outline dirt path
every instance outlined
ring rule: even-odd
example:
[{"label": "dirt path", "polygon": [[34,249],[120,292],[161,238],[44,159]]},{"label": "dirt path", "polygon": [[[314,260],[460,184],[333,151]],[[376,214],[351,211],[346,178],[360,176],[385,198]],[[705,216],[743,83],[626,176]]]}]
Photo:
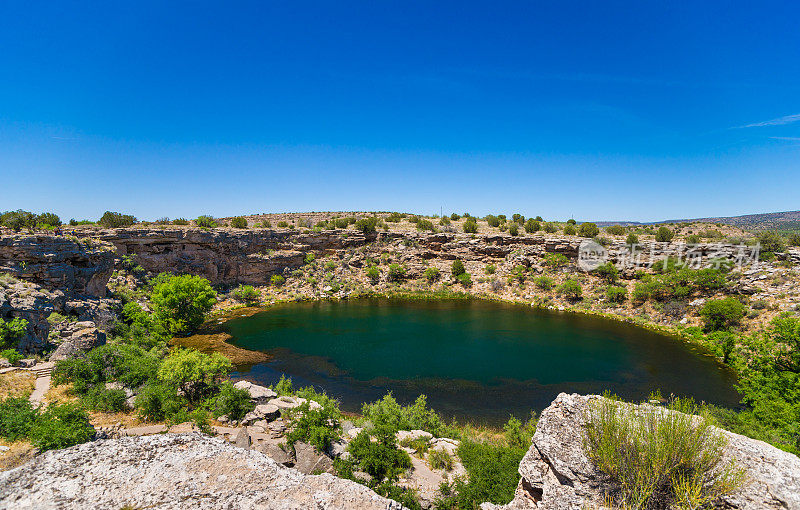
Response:
[{"label": "dirt path", "polygon": [[30,369],[37,377],[34,389],[29,398],[30,402],[36,407],[39,407],[43,402],[45,394],[49,391],[51,384],[51,376],[54,365],[52,362],[48,362],[35,365],[34,367]]}]

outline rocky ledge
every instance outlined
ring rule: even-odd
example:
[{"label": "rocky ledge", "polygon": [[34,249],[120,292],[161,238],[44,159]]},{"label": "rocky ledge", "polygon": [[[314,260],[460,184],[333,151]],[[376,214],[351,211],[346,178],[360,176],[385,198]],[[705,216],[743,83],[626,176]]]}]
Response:
[{"label": "rocky ledge", "polygon": [[282,467],[261,452],[239,448],[222,440],[198,434],[167,434],[96,441],[63,450],[47,452],[25,465],[7,472],[0,473],[0,508],[29,509],[141,508],[158,509],[196,508],[201,509],[353,509],[398,510],[402,507],[397,503],[379,496],[365,486],[327,474],[306,476],[296,470]]},{"label": "rocky ledge", "polygon": [[[507,510],[530,509],[576,510],[603,507],[604,491],[609,488],[602,475],[585,455],[583,447],[585,418],[591,401],[603,397],[561,393],[542,414],[538,422],[532,445],[520,464],[519,472],[522,476],[513,501],[503,508]],[[763,442],[719,429],[728,441],[725,455],[746,470],[747,481],[737,492],[724,498],[725,508],[746,509],[777,509],[800,510],[800,458]],[[620,404],[642,408],[649,405]],[[492,505],[484,505],[484,509],[499,508]]]}]

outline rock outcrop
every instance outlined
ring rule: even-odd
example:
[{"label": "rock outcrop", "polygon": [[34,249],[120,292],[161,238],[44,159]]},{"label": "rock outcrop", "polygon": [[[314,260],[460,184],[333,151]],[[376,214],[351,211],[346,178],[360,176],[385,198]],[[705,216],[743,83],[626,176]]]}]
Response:
[{"label": "rock outcrop", "polygon": [[[521,479],[514,500],[504,508],[511,510],[530,508],[569,510],[603,506],[603,490],[608,488],[603,477],[584,453],[583,445],[585,417],[591,401],[603,397],[561,393],[543,413],[538,422],[532,445],[520,464]],[[746,470],[747,480],[739,490],[723,499],[726,508],[747,509],[777,509],[800,510],[800,458],[763,442],[720,429],[728,442],[724,455]],[[483,505],[487,508],[497,508],[492,505]]]},{"label": "rock outcrop", "polygon": [[96,441],[57,451],[51,451],[14,470],[0,473],[0,508],[22,510],[106,508],[203,509],[352,509],[399,510],[402,505],[377,495],[365,486],[329,475],[304,475],[296,470],[281,466],[265,455],[255,450],[238,448],[224,441],[197,434],[167,434]]}]

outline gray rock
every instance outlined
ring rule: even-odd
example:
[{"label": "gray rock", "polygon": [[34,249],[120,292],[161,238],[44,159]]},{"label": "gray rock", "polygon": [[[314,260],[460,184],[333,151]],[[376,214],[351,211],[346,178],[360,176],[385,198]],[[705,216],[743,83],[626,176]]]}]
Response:
[{"label": "gray rock", "polygon": [[295,463],[295,468],[304,474],[308,474],[326,472],[331,472],[333,467],[332,460],[324,454],[320,453],[311,445],[301,442],[296,442],[294,445],[296,462]]},{"label": "gray rock", "polygon": [[264,443],[256,446],[254,449],[266,455],[279,464],[289,467],[294,466],[294,458],[282,448],[272,443]]},{"label": "gray rock", "polygon": [[251,439],[249,433],[247,426],[240,428],[234,440],[234,445],[240,448],[249,449],[251,445]]},{"label": "gray rock", "polygon": [[[585,417],[591,401],[603,397],[561,393],[542,414],[538,422],[532,445],[521,462],[519,470],[522,477],[514,499],[506,508],[571,509],[579,509],[602,506],[604,477],[586,456],[583,447]],[[762,442],[719,429],[728,441],[724,455],[746,470],[748,478],[747,483],[736,492],[724,498],[726,508],[748,509],[781,508],[788,510],[800,510],[800,458]],[[645,410],[653,410],[651,405],[621,404]],[[673,412],[660,408],[659,412]]]},{"label": "gray rock", "polygon": [[250,394],[250,399],[260,403],[265,403],[271,399],[277,397],[277,393],[273,390],[267,387],[254,384],[248,381],[243,380],[235,382],[234,387],[247,390]]},{"label": "gray rock", "polygon": [[401,505],[378,495],[364,486],[329,475],[306,476],[295,470],[281,466],[261,452],[241,449],[222,440],[198,434],[168,434],[112,439],[87,443],[62,450],[48,451],[20,467],[0,473],[0,507],[18,510],[107,508],[116,509],[127,507],[163,510],[177,510],[186,508],[221,509],[283,510],[312,508],[327,509],[401,510]]},{"label": "gray rock", "polygon": [[95,327],[89,327],[75,332],[67,339],[62,342],[49,358],[50,361],[58,361],[82,356],[87,352],[94,348],[106,344],[106,334]]}]

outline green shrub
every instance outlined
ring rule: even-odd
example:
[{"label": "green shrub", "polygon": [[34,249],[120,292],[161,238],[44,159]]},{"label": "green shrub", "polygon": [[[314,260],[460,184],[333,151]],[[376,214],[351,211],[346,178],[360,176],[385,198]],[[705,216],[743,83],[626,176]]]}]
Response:
[{"label": "green shrub", "polygon": [[626,230],[624,226],[618,225],[612,225],[605,227],[605,230],[608,234],[616,236],[620,236],[625,234]]},{"label": "green shrub", "polygon": [[701,242],[701,240],[699,236],[694,234],[690,235],[687,235],[685,239],[688,244],[697,244]]},{"label": "green shrub", "polygon": [[20,210],[8,211],[0,214],[0,224],[16,232],[18,232],[24,228],[31,230],[36,227],[36,215],[27,211]]},{"label": "green shrub", "polygon": [[470,218],[471,219],[469,219],[463,223],[462,228],[465,233],[477,233],[478,229],[477,222]]},{"label": "green shrub", "polygon": [[292,395],[295,393],[292,382],[292,378],[286,378],[284,374],[282,374],[279,380],[276,384],[273,389],[279,396]]},{"label": "green shrub", "polygon": [[132,215],[128,215],[116,212],[106,211],[102,216],[98,222],[100,226],[108,228],[115,228],[131,226],[137,222],[136,218]]},{"label": "green shrub", "polygon": [[125,391],[121,389],[107,389],[104,384],[99,384],[90,388],[82,400],[87,407],[93,410],[111,413],[126,411],[128,408],[126,401],[127,397]]},{"label": "green shrub", "polygon": [[434,267],[427,267],[424,272],[424,278],[430,283],[434,282],[439,278],[440,272],[438,268]]},{"label": "green shrub", "polygon": [[629,233],[626,239],[626,244],[631,245],[635,245],[639,243],[639,240],[637,235],[633,233]]},{"label": "green shrub", "polygon": [[550,267],[557,268],[565,265],[568,263],[568,259],[565,255],[558,253],[546,253],[544,259],[545,257],[545,264]]},{"label": "green shrub", "polygon": [[28,324],[27,320],[23,319],[17,317],[9,321],[0,320],[0,349],[4,349],[14,347],[25,334]]},{"label": "green shrub", "polygon": [[183,226],[189,225],[189,221],[185,218],[181,217],[182,218],[177,218],[172,221],[172,224],[176,225]]},{"label": "green shrub", "polygon": [[576,301],[582,297],[582,288],[579,282],[572,279],[569,279],[557,287],[557,292],[564,297],[569,300]]},{"label": "green shrub", "polygon": [[523,265],[518,265],[511,269],[511,278],[516,279],[520,283],[524,283],[526,276],[527,268]]},{"label": "green shrub", "polygon": [[4,358],[13,366],[17,364],[24,357],[15,349],[6,349],[0,352],[0,358]]},{"label": "green shrub", "polygon": [[519,232],[518,230],[518,226],[515,222],[508,226],[508,231],[511,236],[517,236]]},{"label": "green shrub", "polygon": [[433,469],[449,471],[453,470],[454,462],[452,457],[445,449],[434,449],[429,452],[427,456],[428,462]]},{"label": "green shrub", "polygon": [[52,381],[54,385],[59,385],[69,383],[73,383],[73,391],[79,394],[86,393],[92,385],[100,382],[100,377],[86,359],[80,358],[69,359],[57,361],[52,373]]},{"label": "green shrub", "polygon": [[656,232],[655,236],[655,240],[659,242],[668,242],[672,240],[674,236],[674,232],[666,227],[660,226]]},{"label": "green shrub", "polygon": [[592,238],[596,237],[599,233],[599,229],[595,223],[588,222],[581,224],[578,232],[581,237]]},{"label": "green shrub", "polygon": [[341,430],[340,426],[341,414],[331,399],[323,403],[321,408],[311,410],[308,401],[290,412],[289,426],[290,430],[286,436],[287,443],[293,447],[296,441],[301,441],[311,445],[318,451],[322,453],[327,452],[333,443],[341,437]]},{"label": "green shrub", "polygon": [[450,216],[450,219],[454,221],[456,221],[460,219],[461,217],[460,215],[456,213],[452,213]]},{"label": "green shrub", "polygon": [[420,219],[417,223],[417,227],[416,225],[417,230],[424,231],[436,231],[435,227],[431,221],[423,219]]},{"label": "green shrub", "polygon": [[28,437],[31,428],[38,416],[38,412],[33,408],[31,403],[27,397],[10,397],[0,402],[0,436],[8,441],[16,441]]},{"label": "green shrub", "polygon": [[599,277],[609,283],[614,283],[617,281],[619,272],[616,266],[612,262],[608,262],[597,267],[594,271]]},{"label": "green shrub", "polygon": [[196,226],[202,228],[216,228],[218,225],[212,216],[208,215],[201,215],[194,220]]},{"label": "green shrub", "polygon": [[552,288],[555,284],[554,279],[547,276],[541,276],[534,278],[533,283],[539,288],[543,290],[548,290]]},{"label": "green shrub", "polygon": [[33,423],[29,432],[29,436],[31,443],[42,451],[64,448],[89,441],[95,435],[95,430],[89,423],[89,417],[85,410],[78,405],[73,403],[58,404],[52,402]]},{"label": "green shrub", "polygon": [[376,266],[372,266],[366,269],[366,273],[368,278],[372,284],[377,284],[380,279],[380,270]]},{"label": "green shrub", "polygon": [[770,260],[774,259],[774,253],[779,253],[785,251],[785,245],[783,237],[776,232],[770,231],[765,231],[758,236],[758,240],[760,247],[760,260]]},{"label": "green shrub", "polygon": [[553,233],[557,232],[557,226],[551,222],[549,222],[545,224],[543,228],[544,232],[549,233]]},{"label": "green shrub", "polygon": [[539,231],[541,227],[540,223],[534,219],[529,219],[524,223],[524,228],[527,233],[533,233]]},{"label": "green shrub", "polygon": [[250,393],[245,389],[236,388],[230,381],[225,381],[220,385],[219,392],[211,401],[210,406],[213,416],[218,417],[224,415],[235,421],[241,420],[247,413],[253,410],[255,406],[250,399]]},{"label": "green shrub", "polygon": [[714,292],[727,286],[727,282],[724,274],[721,270],[712,268],[704,268],[694,272],[692,280],[697,289],[703,292]]},{"label": "green shrub", "polygon": [[50,226],[55,227],[61,226],[62,222],[59,216],[54,213],[49,212],[45,212],[38,215],[36,219],[37,224]]},{"label": "green shrub", "polygon": [[233,293],[235,299],[240,302],[247,303],[254,303],[259,301],[261,296],[259,292],[253,287],[248,285],[240,285]]},{"label": "green shrub", "polygon": [[362,415],[376,425],[386,425],[391,429],[393,434],[399,430],[424,430],[438,437],[447,432],[443,419],[433,410],[427,407],[427,399],[425,395],[420,395],[412,405],[402,406],[395,400],[390,392],[382,398],[374,402],[362,404]]},{"label": "green shrub", "polygon": [[[360,219],[355,222],[355,228],[365,234],[372,233],[376,232],[377,221],[377,217],[370,217],[368,218]],[[428,222],[432,228],[429,230],[433,230],[433,225]]]},{"label": "green shrub", "polygon": [[174,276],[167,274],[162,274],[154,281],[154,285],[150,300],[153,310],[154,316],[162,326],[173,334],[184,334],[192,331],[202,324],[206,315],[216,302],[216,294],[206,279],[198,276],[188,275]]},{"label": "green shrub", "polygon": [[577,231],[575,227],[573,225],[567,224],[563,229],[563,233],[566,235],[576,235]]},{"label": "green shrub", "polygon": [[[280,228],[287,228],[289,225],[287,221],[280,221],[277,223],[277,227]],[[347,224],[346,223],[344,228],[346,228]],[[338,228],[338,225],[337,226]]]},{"label": "green shrub", "polygon": [[465,272],[465,273],[460,274],[456,277],[460,284],[464,287],[471,287],[472,285],[471,275],[470,274]]},{"label": "green shrub", "polygon": [[244,229],[248,228],[248,223],[246,218],[242,217],[236,217],[232,218],[230,223],[231,227],[235,228]]},{"label": "green shrub", "polygon": [[158,378],[171,386],[180,389],[190,403],[197,403],[213,393],[221,382],[226,378],[232,367],[230,360],[218,353],[204,354],[194,349],[188,349],[176,348],[163,361],[158,370]]},{"label": "green shrub", "polygon": [[137,395],[135,401],[135,406],[140,416],[144,419],[150,421],[164,421],[174,416],[186,408],[188,403],[183,398],[178,396],[176,388],[168,384],[156,382],[151,382],[143,387]]},{"label": "green shrub", "polygon": [[394,482],[408,469],[412,467],[411,460],[407,453],[397,448],[394,431],[380,424],[371,431],[377,440],[373,441],[367,431],[363,431],[350,442],[348,449],[350,456],[350,472],[357,470],[362,471],[370,475],[375,483],[386,481]]},{"label": "green shrub", "polygon": [[707,331],[727,330],[740,325],[742,319],[744,318],[746,311],[745,305],[735,298],[731,297],[708,301],[701,309],[699,313],[703,319],[704,327]]},{"label": "green shrub", "polygon": [[606,298],[608,302],[615,303],[620,303],[624,302],[627,297],[627,289],[624,287],[611,285],[606,290]]},{"label": "green shrub", "polygon": [[489,275],[495,274],[496,270],[496,266],[493,264],[487,264],[489,265],[485,266],[485,273]]},{"label": "green shrub", "polygon": [[397,263],[391,263],[388,268],[388,277],[390,281],[395,282],[403,281],[406,277],[406,268]]},{"label": "green shrub", "polygon": [[800,247],[800,233],[794,233],[789,236],[787,241],[790,246],[799,247]]},{"label": "green shrub", "polygon": [[456,277],[466,272],[464,265],[462,261],[457,259],[452,262],[451,269],[451,274]]},{"label": "green shrub", "polygon": [[578,222],[574,219],[570,218],[571,219],[568,219],[566,223],[569,225],[576,225],[577,223]]},{"label": "green shrub", "polygon": [[451,220],[448,217],[444,216],[440,218],[439,223],[440,226],[446,226],[451,224]]},{"label": "green shrub", "polygon": [[711,506],[718,502],[720,497],[733,491],[742,483],[744,472],[723,461],[724,448],[727,442],[721,433],[715,431],[705,418],[694,423],[691,415],[700,411],[695,408],[689,414],[666,412],[658,408],[637,412],[621,408],[621,404],[607,398],[593,403],[587,418],[585,448],[587,455],[600,471],[608,475],[618,488],[615,505],[628,508],[696,508]]},{"label": "green shrub", "polygon": [[310,264],[314,262],[315,260],[315,254],[312,252],[307,252],[304,257],[304,263],[306,264]]},{"label": "green shrub", "polygon": [[491,227],[499,227],[500,223],[500,219],[496,216],[492,215],[488,215],[484,218],[490,228]]}]

